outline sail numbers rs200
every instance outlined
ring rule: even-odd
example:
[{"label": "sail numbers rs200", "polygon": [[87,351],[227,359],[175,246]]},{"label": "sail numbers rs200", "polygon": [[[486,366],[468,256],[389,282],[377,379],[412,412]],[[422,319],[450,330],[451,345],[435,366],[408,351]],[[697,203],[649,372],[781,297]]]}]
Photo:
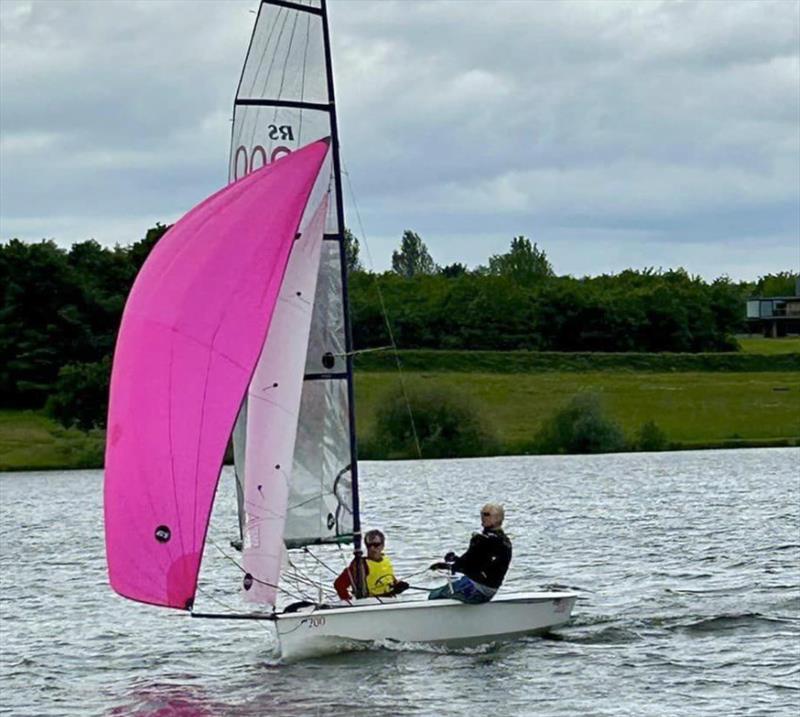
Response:
[{"label": "sail numbers rs200", "polygon": [[[267,151],[261,144],[253,146],[250,150],[244,145],[238,145],[234,155],[233,180],[235,181],[283,156],[291,153],[292,149],[283,145],[273,147],[268,156]],[[294,131],[291,125],[268,124],[267,129],[267,136],[269,140],[277,140],[294,142]]]}]

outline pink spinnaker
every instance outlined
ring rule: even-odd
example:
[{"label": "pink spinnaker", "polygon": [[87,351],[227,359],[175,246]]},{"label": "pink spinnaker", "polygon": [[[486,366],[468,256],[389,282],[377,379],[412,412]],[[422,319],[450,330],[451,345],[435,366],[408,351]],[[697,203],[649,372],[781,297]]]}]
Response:
[{"label": "pink spinnaker", "polygon": [[107,561],[111,585],[120,595],[146,603],[188,609],[193,603],[209,517],[228,439],[266,337],[300,221],[329,148],[328,140],[318,141],[215,193],[184,216],[158,243],[139,273],[127,301],[116,346],[111,381],[104,494]]}]

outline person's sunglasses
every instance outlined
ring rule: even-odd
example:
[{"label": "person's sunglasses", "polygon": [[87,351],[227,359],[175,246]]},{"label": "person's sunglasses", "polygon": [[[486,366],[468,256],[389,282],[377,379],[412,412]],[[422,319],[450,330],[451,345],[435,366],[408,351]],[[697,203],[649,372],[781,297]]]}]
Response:
[{"label": "person's sunglasses", "polygon": [[491,517],[492,514],[491,513],[487,511],[484,511],[480,513],[481,517]]},{"label": "person's sunglasses", "polygon": [[381,547],[383,544],[379,542],[370,542],[366,543],[367,547]]}]

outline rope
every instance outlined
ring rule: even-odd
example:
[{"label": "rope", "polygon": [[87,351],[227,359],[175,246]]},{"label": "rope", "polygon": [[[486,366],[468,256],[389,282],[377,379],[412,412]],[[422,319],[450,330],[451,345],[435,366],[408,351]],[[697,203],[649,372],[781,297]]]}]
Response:
[{"label": "rope", "polygon": [[303,552],[313,558],[317,562],[328,570],[333,574],[338,576],[339,573],[328,565],[323,561],[311,552],[307,546],[303,546]]},{"label": "rope", "polygon": [[389,346],[385,346],[356,350],[348,352],[335,353],[331,355],[338,357],[355,356],[361,354],[382,351],[388,350],[394,348],[390,344]]},{"label": "rope", "polygon": [[421,575],[425,574],[429,572],[430,568],[427,567],[422,570],[412,573],[408,575],[404,578],[404,581],[407,581],[408,578],[412,578]]},{"label": "rope", "polygon": [[225,609],[235,614],[236,612],[236,608],[232,606],[227,604],[219,599],[215,597],[205,590],[198,584],[196,589],[206,598],[220,606]]},{"label": "rope", "polygon": [[299,583],[303,583],[316,589],[318,593],[323,594],[327,597],[336,594],[328,585],[319,580],[315,580],[303,573],[303,570],[292,562],[291,558],[287,554],[287,562],[292,572],[290,573],[284,571],[284,577],[288,580],[293,580]]},{"label": "rope", "polygon": [[256,582],[263,585],[274,588],[279,592],[283,593],[296,600],[303,600],[307,597],[302,594],[292,592],[278,585],[260,579],[247,572],[242,565],[226,553],[213,538],[209,538],[208,540],[224,557],[238,568],[243,574],[248,575]]}]

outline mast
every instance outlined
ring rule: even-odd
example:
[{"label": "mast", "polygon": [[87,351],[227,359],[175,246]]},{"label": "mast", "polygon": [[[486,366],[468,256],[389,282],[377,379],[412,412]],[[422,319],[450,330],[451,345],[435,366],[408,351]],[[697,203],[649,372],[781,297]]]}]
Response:
[{"label": "mast", "polygon": [[[233,440],[241,526],[283,535],[282,545],[291,550],[313,545],[353,543],[357,558],[362,555],[354,410],[353,345],[350,322],[340,152],[326,2],[322,0],[261,0],[235,99],[229,171],[231,181],[238,181],[250,173],[325,138],[330,138],[329,167],[322,190],[333,194],[326,217],[314,298],[303,294],[312,315],[303,365],[302,389],[291,461],[257,453],[270,441],[274,430],[266,419],[267,406],[277,400],[277,391],[264,403],[262,391],[250,391],[240,410]],[[280,466],[281,478],[289,487],[289,495],[261,511],[243,498],[245,485],[266,486],[275,482],[274,467]],[[272,557],[252,573],[254,578],[273,583],[278,581]],[[364,582],[355,578],[356,588]]]},{"label": "mast", "polygon": [[349,430],[350,440],[353,524],[353,543],[357,569],[354,580],[357,597],[365,596],[365,576],[361,568],[361,557],[363,556],[361,531],[356,428],[354,402],[353,360],[352,355],[353,347],[349,305],[348,278],[343,201],[340,161],[340,147],[335,99],[333,71],[327,8],[327,0],[321,0],[321,11],[327,83],[330,105],[331,139],[333,170],[333,176],[336,192],[337,214],[337,228],[341,265],[342,298],[345,328],[345,340]]}]

